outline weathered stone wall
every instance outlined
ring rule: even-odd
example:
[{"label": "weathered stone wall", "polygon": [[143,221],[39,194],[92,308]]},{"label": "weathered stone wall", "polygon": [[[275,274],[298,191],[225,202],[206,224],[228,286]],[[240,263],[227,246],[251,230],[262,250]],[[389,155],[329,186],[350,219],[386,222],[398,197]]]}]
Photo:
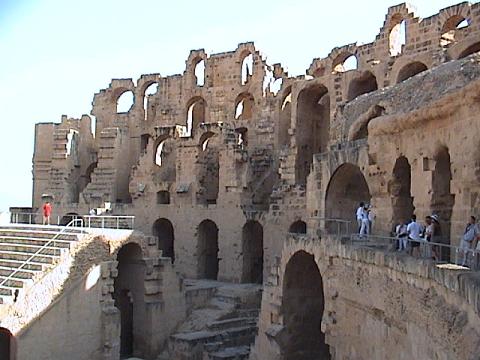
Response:
[{"label": "weathered stone wall", "polygon": [[[289,336],[313,336],[321,333],[309,333],[306,327],[303,334],[292,334],[286,325],[291,300],[285,298],[286,269],[297,254],[303,254],[313,260],[321,275],[320,282],[309,284],[311,288],[321,287],[323,291],[323,303],[308,314],[308,318],[319,316],[321,320],[321,329],[333,359],[380,359],[384,358],[395,359],[476,359],[480,348],[480,315],[478,309],[479,274],[467,270],[442,268],[429,261],[419,261],[415,259],[378,250],[342,244],[338,241],[327,238],[320,239],[304,236],[291,236],[287,241],[278,262],[265,285],[259,327],[259,333],[251,358],[264,360],[289,358],[287,344],[296,341]],[[299,282],[308,277],[308,267],[304,265],[303,272],[297,273],[293,279]],[[297,304],[295,311],[300,314],[308,299],[304,292],[302,304]],[[322,338],[316,337],[314,341],[320,342]]]}]

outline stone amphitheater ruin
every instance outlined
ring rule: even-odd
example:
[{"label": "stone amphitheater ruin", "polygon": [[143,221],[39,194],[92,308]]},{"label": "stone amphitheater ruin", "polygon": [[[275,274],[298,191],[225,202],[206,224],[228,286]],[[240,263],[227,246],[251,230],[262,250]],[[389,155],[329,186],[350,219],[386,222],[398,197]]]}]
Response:
[{"label": "stone amphitheater ruin", "polygon": [[[325,58],[314,59],[305,76],[289,77],[280,64],[268,65],[252,42],[240,44],[235,51],[209,55],[203,50],[192,50],[182,75],[143,74],[135,83],[132,79],[112,79],[111,84],[94,95],[91,117],[85,114],[78,120],[63,115],[60,123],[38,123],[35,128],[32,209],[11,208],[11,223],[0,226],[0,358],[25,360],[142,358],[163,360],[249,359],[253,360],[296,359],[405,359],[480,360],[480,275],[474,268],[452,265],[466,221],[471,214],[480,215],[480,3],[465,2],[444,9],[429,18],[420,19],[406,3],[391,7],[373,43],[337,47]],[[446,243],[452,245],[442,264],[396,252],[388,238],[394,226],[414,212],[421,219],[431,213],[439,214]],[[371,203],[376,217],[372,236],[365,240],[349,234],[356,231],[355,211],[360,201]],[[23,223],[41,221],[41,208],[46,198],[53,200],[55,227]],[[131,108],[119,109],[119,98],[133,96]],[[92,209],[108,212],[94,217]],[[75,217],[81,221],[65,227]]]}]

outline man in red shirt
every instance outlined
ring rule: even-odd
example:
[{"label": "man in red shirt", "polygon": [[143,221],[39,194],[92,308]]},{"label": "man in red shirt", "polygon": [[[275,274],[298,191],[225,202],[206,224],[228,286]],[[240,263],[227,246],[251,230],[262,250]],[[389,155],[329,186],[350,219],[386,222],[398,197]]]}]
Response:
[{"label": "man in red shirt", "polygon": [[43,206],[43,225],[50,225],[50,218],[52,210],[52,207],[49,201],[47,201]]}]

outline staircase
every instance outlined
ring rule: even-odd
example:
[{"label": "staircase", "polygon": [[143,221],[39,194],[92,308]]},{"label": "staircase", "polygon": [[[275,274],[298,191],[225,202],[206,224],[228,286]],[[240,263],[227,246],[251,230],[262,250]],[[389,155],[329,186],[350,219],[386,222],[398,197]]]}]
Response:
[{"label": "staircase", "polygon": [[257,324],[260,307],[261,295],[261,286],[254,284],[230,284],[211,281],[191,281],[186,281],[187,303],[188,303],[189,292],[194,292],[196,298],[206,298],[205,302],[200,305],[193,306],[187,319],[179,328],[177,333],[171,335],[167,350],[160,356],[159,360],[173,359],[180,360],[235,360],[248,359],[251,345],[254,341],[257,331]]},{"label": "staircase", "polygon": [[59,261],[80,238],[84,233],[82,229],[70,227],[47,226],[21,225],[0,226],[0,304],[7,304],[15,302],[19,292],[33,283],[42,276],[45,271],[56,265]]}]

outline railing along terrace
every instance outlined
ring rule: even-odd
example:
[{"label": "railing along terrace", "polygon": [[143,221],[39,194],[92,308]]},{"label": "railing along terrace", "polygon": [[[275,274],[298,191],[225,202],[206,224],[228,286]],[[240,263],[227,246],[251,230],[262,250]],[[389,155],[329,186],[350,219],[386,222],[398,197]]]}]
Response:
[{"label": "railing along terrace", "polygon": [[[52,215],[50,218],[50,224],[53,225],[64,226],[73,220],[82,219],[82,227],[93,228],[127,229],[134,229],[135,216],[127,215],[86,215],[68,214],[66,215]],[[29,224],[33,225],[35,224],[40,225],[44,222],[41,213],[12,213],[9,221],[13,224]]]},{"label": "railing along terrace", "polygon": [[[452,264],[467,267],[473,270],[480,270],[480,250],[472,249],[463,249],[458,246],[448,244],[447,241],[443,242],[431,242],[423,239],[417,240],[406,238],[401,238],[372,235],[361,235],[357,233],[350,235],[349,243],[374,248],[379,248],[385,251],[403,253],[419,258],[432,260],[438,264]],[[437,240],[449,240],[445,239],[437,238]],[[402,244],[406,244],[406,249]]]},{"label": "railing along terrace", "polygon": [[328,235],[334,235],[340,237],[346,236],[350,236],[351,232],[351,221],[337,218],[331,218],[311,217],[310,219],[317,221],[317,228],[320,229],[321,234]]}]

